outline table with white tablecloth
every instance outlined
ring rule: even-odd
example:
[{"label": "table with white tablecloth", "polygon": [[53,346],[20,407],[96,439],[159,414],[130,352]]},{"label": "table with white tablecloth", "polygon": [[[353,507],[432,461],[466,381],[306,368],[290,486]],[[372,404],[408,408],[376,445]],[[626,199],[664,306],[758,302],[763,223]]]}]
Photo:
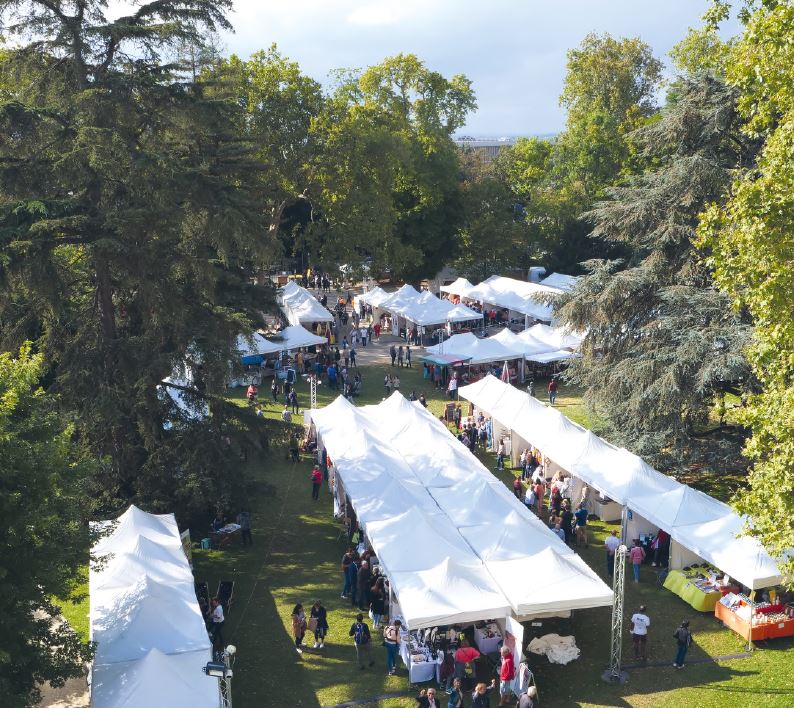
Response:
[{"label": "table with white tablecloth", "polygon": [[428,648],[420,644],[416,636],[407,632],[401,632],[400,656],[408,671],[410,684],[420,683],[435,680],[440,683],[441,657],[434,659]]},{"label": "table with white tablecloth", "polygon": [[496,624],[489,624],[482,628],[475,627],[474,634],[475,642],[478,648],[483,655],[492,654],[498,652],[503,639],[500,630]]}]

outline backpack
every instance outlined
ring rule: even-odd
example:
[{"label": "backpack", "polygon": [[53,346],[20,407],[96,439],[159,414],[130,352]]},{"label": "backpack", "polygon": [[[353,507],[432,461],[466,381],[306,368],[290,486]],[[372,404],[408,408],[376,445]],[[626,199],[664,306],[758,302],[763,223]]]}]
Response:
[{"label": "backpack", "polygon": [[362,623],[356,623],[354,634],[354,640],[355,644],[360,645],[367,643],[369,640],[369,634],[368,629],[366,625]]}]

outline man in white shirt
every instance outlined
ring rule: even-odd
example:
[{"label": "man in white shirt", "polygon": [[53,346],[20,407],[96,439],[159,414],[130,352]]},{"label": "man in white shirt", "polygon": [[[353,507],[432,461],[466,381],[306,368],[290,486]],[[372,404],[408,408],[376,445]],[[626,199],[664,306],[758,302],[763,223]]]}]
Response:
[{"label": "man in white shirt", "polygon": [[651,622],[646,613],[646,607],[642,604],[637,613],[631,616],[632,626],[631,633],[633,641],[635,659],[643,662],[647,661],[647,640],[648,628]]},{"label": "man in white shirt", "polygon": [[613,529],[610,536],[607,537],[604,543],[607,551],[607,568],[608,574],[611,578],[614,573],[614,566],[615,554],[620,545],[620,540],[617,535],[617,530]]},{"label": "man in white shirt", "polygon": [[211,608],[212,642],[214,648],[223,648],[222,628],[224,624],[225,619],[222,605],[217,598],[213,598],[211,602]]}]

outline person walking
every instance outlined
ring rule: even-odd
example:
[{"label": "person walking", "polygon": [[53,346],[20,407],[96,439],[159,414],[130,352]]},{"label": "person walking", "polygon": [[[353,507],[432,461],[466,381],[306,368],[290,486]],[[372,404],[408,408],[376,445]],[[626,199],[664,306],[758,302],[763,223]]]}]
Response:
[{"label": "person walking", "polygon": [[515,666],[513,654],[511,650],[508,646],[502,646],[500,651],[501,657],[501,662],[499,674],[500,682],[500,699],[499,706],[505,706],[512,693],[512,688],[515,677]]},{"label": "person walking", "polygon": [[[356,606],[358,597],[357,586],[358,565],[354,556],[348,568],[348,572],[349,594],[351,602],[351,606]],[[351,535],[352,537],[352,530]]]},{"label": "person walking", "polygon": [[369,597],[369,605],[370,615],[373,622],[372,626],[373,630],[379,630],[381,620],[385,612],[385,605],[386,601],[385,590],[385,579],[380,576],[370,590]]},{"label": "person walking", "polygon": [[340,597],[342,599],[348,599],[351,590],[351,586],[349,572],[349,568],[353,561],[353,549],[349,548],[342,557],[340,566],[343,577],[343,588]]},{"label": "person walking", "polygon": [[647,639],[648,631],[651,621],[646,612],[646,607],[642,604],[636,613],[631,616],[632,627],[630,631],[632,637],[634,649],[634,659],[640,661],[647,662]]},{"label": "person walking", "polygon": [[374,663],[372,656],[370,631],[368,626],[363,620],[363,614],[359,613],[356,617],[356,621],[351,626],[349,632],[349,636],[353,638],[356,654],[356,658],[359,664],[361,670],[365,670],[365,660],[368,660],[368,666],[372,667]]},{"label": "person walking", "polygon": [[274,378],[271,385],[271,393],[274,404],[278,404],[278,396],[279,390],[277,381],[275,377]]},{"label": "person walking", "polygon": [[242,509],[238,515],[237,522],[239,524],[241,532],[241,538],[243,545],[252,545],[250,513]]},{"label": "person walking", "polygon": [[384,378],[384,383],[385,395],[387,399],[391,394],[392,380],[391,376],[387,373]]},{"label": "person walking", "polygon": [[693,637],[689,629],[689,621],[683,620],[672,636],[677,641],[677,655],[672,666],[681,670],[684,666],[685,657],[693,642]]},{"label": "person walking", "polygon": [[496,470],[504,470],[504,459],[506,452],[506,447],[503,438],[500,438],[497,448],[496,465]]},{"label": "person walking", "polygon": [[401,639],[400,631],[402,626],[400,620],[395,620],[384,628],[383,634],[387,657],[387,671],[390,676],[395,674],[397,669],[397,658],[399,654],[399,648],[402,640]]},{"label": "person walking", "polygon": [[329,627],[327,620],[327,611],[320,600],[316,600],[310,611],[310,622],[314,634],[315,640],[313,648],[324,648],[324,639],[327,634]]},{"label": "person walking", "polygon": [[448,394],[449,400],[457,400],[458,392],[458,386],[457,373],[453,373],[449,381],[448,386]]},{"label": "person walking", "polygon": [[563,501],[562,508],[562,513],[560,514],[561,526],[565,536],[564,540],[566,544],[570,545],[572,539],[573,529],[573,524],[574,516],[570,509],[570,504],[567,499]]},{"label": "person walking", "polygon": [[404,350],[402,345],[401,344],[398,348],[398,357],[397,359],[399,368],[402,368],[404,364]]},{"label": "person walking", "polygon": [[574,515],[576,527],[576,544],[578,548],[582,543],[586,549],[588,547],[587,528],[587,521],[588,513],[584,506],[580,503]]},{"label": "person walking", "polygon": [[610,535],[606,538],[604,543],[607,555],[607,571],[609,576],[612,577],[614,573],[614,568],[615,554],[620,545],[620,540],[617,536],[617,530],[613,529]]},{"label": "person walking", "polygon": [[299,406],[298,397],[296,392],[294,388],[288,394],[290,406],[291,406],[292,413],[297,415],[299,412]]},{"label": "person walking", "polygon": [[411,350],[409,346],[407,345],[406,344],[405,351],[405,356],[406,364],[407,368],[412,368]]},{"label": "person walking", "polygon": [[350,367],[353,368],[358,368],[356,363],[356,359],[357,353],[355,348],[351,347],[349,355],[350,355]]},{"label": "person walking", "polygon": [[294,608],[291,614],[292,630],[295,642],[296,653],[303,654],[303,639],[306,631],[307,625],[306,619],[302,604],[298,603]]},{"label": "person walking", "polygon": [[391,366],[394,368],[397,355],[397,351],[393,343],[390,347],[389,351],[391,359]]},{"label": "person walking", "polygon": [[558,384],[556,379],[552,378],[548,385],[548,392],[550,404],[554,407],[557,396],[558,388]]},{"label": "person walking", "polygon": [[320,469],[319,464],[315,464],[312,470],[310,478],[312,483],[312,500],[319,500],[319,493],[322,482],[322,473]]},{"label": "person walking", "polygon": [[640,572],[641,566],[646,556],[645,550],[643,548],[640,544],[639,540],[635,539],[632,547],[629,553],[632,565],[634,580],[635,584],[640,582]]}]

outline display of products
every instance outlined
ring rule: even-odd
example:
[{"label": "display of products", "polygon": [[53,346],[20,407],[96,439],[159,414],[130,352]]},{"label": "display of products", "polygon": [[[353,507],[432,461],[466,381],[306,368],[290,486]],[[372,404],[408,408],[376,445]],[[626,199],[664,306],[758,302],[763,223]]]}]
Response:
[{"label": "display of products", "polygon": [[715,615],[736,632],[744,637],[749,636],[754,641],[794,635],[794,607],[774,604],[765,601],[753,602],[746,595],[737,593],[728,593],[720,601],[715,608]]}]

